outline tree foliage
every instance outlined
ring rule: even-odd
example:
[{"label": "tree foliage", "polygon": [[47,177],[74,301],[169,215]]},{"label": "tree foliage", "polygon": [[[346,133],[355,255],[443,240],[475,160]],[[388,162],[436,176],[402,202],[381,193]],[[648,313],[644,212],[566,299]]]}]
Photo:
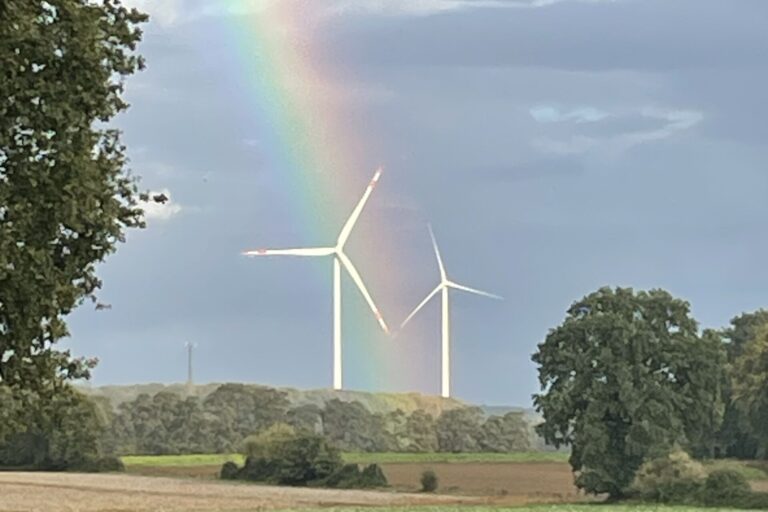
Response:
[{"label": "tree foliage", "polygon": [[733,318],[730,322],[730,326],[722,331],[721,335],[727,349],[729,372],[723,391],[723,399],[726,405],[723,423],[718,435],[721,454],[725,456],[744,459],[751,459],[757,457],[760,450],[760,441],[755,435],[743,407],[739,407],[733,399],[733,381],[739,378],[739,374],[733,370],[737,360],[741,358],[747,346],[768,323],[768,311],[762,309],[752,312],[744,313]]},{"label": "tree foliage", "polygon": [[490,451],[505,452],[527,450],[530,430],[520,413],[486,417],[477,409],[445,411],[437,420],[425,411],[417,410],[409,415],[398,409],[375,414],[361,403],[330,399],[323,408],[312,404],[303,404],[290,408],[284,392],[262,386],[235,384],[224,384],[203,399],[182,396],[168,391],[161,391],[154,395],[142,394],[132,401],[121,403],[113,413],[107,404],[99,403],[99,408],[110,423],[105,439],[105,446],[118,454],[230,453],[244,448],[247,454],[260,458],[260,454],[248,448],[270,444],[269,439],[297,435],[320,435],[342,450],[354,452],[369,451],[381,452]]},{"label": "tree foliage", "polygon": [[483,414],[479,408],[466,407],[445,411],[438,419],[436,425],[439,451],[444,452],[476,452],[481,451],[481,444],[479,438],[482,431]]},{"label": "tree foliage", "polygon": [[528,435],[528,426],[523,417],[523,413],[511,412],[501,416],[493,416],[488,418],[483,425],[480,441],[481,451],[503,453],[528,451],[530,448],[530,443]]},{"label": "tree foliage", "polygon": [[542,392],[534,396],[535,407],[544,415],[544,423],[537,428],[548,442],[556,446],[569,445],[573,449],[570,461],[579,487],[591,493],[608,493],[614,497],[622,495],[644,460],[655,453],[667,452],[675,443],[701,442],[700,424],[711,425],[718,421],[724,355],[721,343],[715,335],[699,336],[695,320],[690,316],[688,304],[661,290],[636,293],[632,290],[602,288],[570,306],[564,323],[551,330],[532,359],[539,364],[539,376]]},{"label": "tree foliage", "polygon": [[38,393],[25,393],[22,407],[16,411],[15,419],[24,426],[5,436],[4,442],[0,443],[0,466],[6,466],[42,469],[63,469],[82,468],[101,458],[104,452],[102,442],[106,419],[97,404],[67,385],[62,385],[48,395],[42,395]]},{"label": "tree foliage", "polygon": [[64,317],[85,299],[93,297],[100,284],[94,269],[123,238],[125,229],[142,225],[136,183],[126,168],[126,156],[117,131],[103,124],[128,107],[122,98],[124,78],[143,67],[143,60],[134,52],[142,34],[138,26],[148,18],[137,11],[124,8],[118,0],[6,0],[0,4],[0,200],[0,381],[12,387],[46,387],[54,380],[87,376],[89,365],[53,348],[56,341],[68,334]]},{"label": "tree foliage", "polygon": [[741,353],[734,361],[732,375],[733,395],[736,406],[746,420],[748,431],[757,441],[757,456],[763,458],[768,457],[768,323],[757,330],[751,340],[745,344]]}]

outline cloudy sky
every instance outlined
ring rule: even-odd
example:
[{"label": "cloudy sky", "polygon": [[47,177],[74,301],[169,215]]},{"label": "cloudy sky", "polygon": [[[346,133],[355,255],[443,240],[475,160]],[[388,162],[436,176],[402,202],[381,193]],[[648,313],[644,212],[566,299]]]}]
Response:
[{"label": "cloudy sky", "polygon": [[[663,288],[688,301],[703,327],[720,327],[738,312],[768,306],[767,238],[768,212],[768,31],[768,4],[763,0],[335,0],[224,2],[209,0],[131,1],[152,15],[141,48],[148,68],[128,82],[129,112],[117,119],[142,186],[171,196],[170,204],[147,210],[149,228],[135,233],[99,271],[105,283],[100,299],[113,307],[99,312],[86,305],[72,316],[70,345],[76,353],[100,357],[94,383],[171,382],[185,380],[184,342],[197,343],[197,381],[248,381],[313,389],[330,385],[331,339],[330,262],[242,258],[238,252],[249,247],[330,244],[377,164],[386,166],[382,180],[350,241],[350,252],[391,325],[396,326],[436,283],[437,272],[425,225],[433,223],[449,270],[455,280],[505,296],[503,303],[456,294],[452,303],[455,395],[474,402],[528,405],[538,385],[530,354],[573,301],[603,285]],[[333,63],[321,75],[329,82],[302,85],[329,103],[317,111],[343,113],[345,132],[360,135],[328,141],[328,151],[355,154],[358,172],[325,175],[326,188],[339,190],[313,199],[334,206],[302,212],[303,199],[274,158],[274,118],[262,118],[251,99],[269,103],[270,97],[253,83],[249,55],[258,37],[248,27],[299,33],[307,59]],[[438,392],[439,303],[432,303],[410,329],[391,339],[380,334],[355,289],[345,282],[345,379],[351,389]],[[272,73],[289,66],[293,48],[277,49],[270,58]],[[370,261],[370,253],[393,255]]]}]

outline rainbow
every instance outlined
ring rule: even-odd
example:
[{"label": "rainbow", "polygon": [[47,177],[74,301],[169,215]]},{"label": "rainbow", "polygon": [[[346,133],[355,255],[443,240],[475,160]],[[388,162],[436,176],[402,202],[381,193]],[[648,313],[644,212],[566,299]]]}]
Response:
[{"label": "rainbow", "polygon": [[[293,230],[304,239],[296,244],[313,243],[321,233],[335,232],[340,224],[338,220],[346,218],[375,168],[384,162],[372,161],[368,141],[354,125],[340,80],[343,69],[322,45],[323,15],[317,10],[322,2],[281,0],[267,3],[261,11],[227,19],[225,31],[229,35],[236,58],[238,87],[243,101],[258,124],[258,151],[269,169],[279,169],[278,188],[291,203]],[[434,356],[425,347],[404,345],[419,342],[422,333],[411,333],[407,339],[392,340],[378,333],[374,319],[361,308],[361,315],[348,315],[344,327],[345,361],[345,381],[353,389],[387,391],[407,388],[424,392],[436,392],[437,379],[422,367],[433,362]],[[394,242],[379,235],[385,231],[378,228],[376,219],[357,225],[353,237],[365,243],[355,242],[355,257],[374,297],[390,324],[397,326],[402,319],[388,316],[387,300],[411,305],[402,290],[408,267],[403,255],[396,251]],[[344,301],[358,300],[359,294],[351,292]],[[367,268],[386,269],[373,277]],[[330,340],[330,321],[327,335],[318,341]]]}]

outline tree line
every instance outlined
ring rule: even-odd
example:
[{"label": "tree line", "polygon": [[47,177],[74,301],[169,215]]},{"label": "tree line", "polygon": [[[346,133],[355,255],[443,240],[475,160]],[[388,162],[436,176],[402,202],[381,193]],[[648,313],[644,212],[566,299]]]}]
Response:
[{"label": "tree line", "polygon": [[521,412],[513,412],[500,416],[486,417],[479,408],[463,407],[444,411],[437,417],[418,409],[409,415],[399,409],[382,414],[372,412],[360,402],[331,399],[322,406],[302,405],[292,407],[285,393],[269,387],[233,383],[222,385],[202,399],[165,391],[153,395],[142,394],[131,401],[121,403],[114,412],[102,398],[102,408],[109,421],[104,436],[105,447],[116,454],[145,454],[228,453],[240,451],[245,438],[278,424],[286,424],[299,431],[324,437],[335,447],[348,452],[500,452],[523,451],[530,449],[530,430]]}]

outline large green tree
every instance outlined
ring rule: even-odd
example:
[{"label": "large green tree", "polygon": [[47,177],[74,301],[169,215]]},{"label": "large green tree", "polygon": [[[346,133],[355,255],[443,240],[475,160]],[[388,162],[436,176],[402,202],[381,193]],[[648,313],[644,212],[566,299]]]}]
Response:
[{"label": "large green tree", "polygon": [[732,371],[733,398],[736,406],[746,419],[750,434],[757,440],[757,456],[761,458],[768,458],[768,324],[756,331],[752,339],[745,344],[739,356],[735,359]]},{"label": "large green tree", "polygon": [[[730,371],[723,392],[723,396],[726,407],[722,426],[719,435],[721,454],[730,457],[745,459],[757,458],[760,442],[754,435],[745,411],[733,399],[732,380],[739,377],[738,373]],[[748,344],[757,336],[759,331],[768,325],[768,311],[761,309],[753,312],[744,313],[733,318],[729,327],[723,330],[721,334],[727,350],[729,367],[732,369],[744,352]]]},{"label": "large green tree", "polygon": [[125,151],[118,132],[105,124],[128,106],[122,98],[124,78],[142,67],[142,59],[134,52],[141,37],[139,26],[147,16],[122,6],[118,0],[3,0],[0,4],[0,384],[30,389],[50,387],[55,380],[87,376],[89,364],[71,359],[68,352],[56,351],[55,342],[68,334],[64,317],[96,292],[101,284],[94,269],[123,239],[125,229],[143,225],[136,182],[127,169]]},{"label": "large green tree", "polygon": [[665,291],[635,292],[631,289],[602,288],[571,305],[564,323],[551,330],[532,358],[539,366],[539,378],[542,392],[534,396],[535,406],[545,419],[538,429],[547,442],[557,446],[569,445],[572,450],[570,461],[579,487],[591,493],[607,493],[614,497],[621,496],[644,459],[677,444],[702,443],[701,426],[718,422],[721,407],[718,405],[724,367],[723,347],[716,335],[699,336],[697,324],[690,314],[688,303],[673,297]]}]

